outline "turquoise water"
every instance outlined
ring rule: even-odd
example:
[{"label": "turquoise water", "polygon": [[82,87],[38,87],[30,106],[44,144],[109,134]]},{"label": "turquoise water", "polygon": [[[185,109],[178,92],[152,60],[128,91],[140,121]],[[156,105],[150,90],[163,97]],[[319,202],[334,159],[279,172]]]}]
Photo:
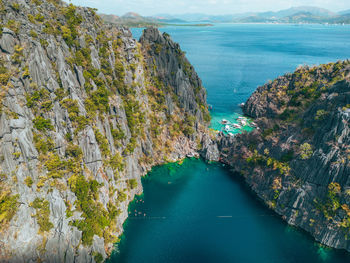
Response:
[{"label": "turquoise water", "polygon": [[188,159],[182,165],[172,164],[154,168],[150,174],[143,180],[144,194],[140,196],[131,204],[129,218],[125,226],[125,232],[110,262],[148,262],[157,263],[198,262],[205,263],[227,262],[248,263],[253,262],[268,263],[337,262],[341,263],[350,262],[350,254],[321,247],[306,234],[287,225],[277,216],[260,203],[241,181],[221,165],[217,164],[206,164],[200,160]]},{"label": "turquoise water", "polygon": [[[252,125],[253,120],[249,118],[245,118],[246,122],[247,123],[241,124],[243,123],[239,121],[239,118],[242,118],[242,115],[236,112],[232,113],[220,113],[212,114],[212,116],[210,128],[215,130],[218,131],[222,131],[224,134],[229,135],[234,135],[238,133],[249,132],[253,130],[254,128]],[[227,121],[228,125],[229,125],[228,129],[225,129],[226,124],[222,122],[224,121],[223,120]],[[231,124],[238,124],[242,127],[236,127]]]},{"label": "turquoise water", "polygon": [[[130,216],[125,225],[125,233],[110,262],[229,262],[247,263],[252,262],[270,263],[325,262],[338,263],[350,262],[350,253],[320,247],[310,236],[290,226],[259,202],[239,178],[220,165],[209,165],[199,160],[186,160],[182,166],[172,164],[156,168],[143,180],[144,192],[130,207]],[[326,63],[350,57],[350,26],[296,25],[220,25],[213,27],[204,28],[194,27],[169,27],[160,29],[169,33],[181,46],[196,69],[208,91],[208,101],[212,106],[213,125],[223,118],[232,118],[241,112],[238,104],[245,101],[257,86],[284,73],[293,71],[298,65]],[[140,36],[140,30],[136,29],[132,31],[136,39]]]}]

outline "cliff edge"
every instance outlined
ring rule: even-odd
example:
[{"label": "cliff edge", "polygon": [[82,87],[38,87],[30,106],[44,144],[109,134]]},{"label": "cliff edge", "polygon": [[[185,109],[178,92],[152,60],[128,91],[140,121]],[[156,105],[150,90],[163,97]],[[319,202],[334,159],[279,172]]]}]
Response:
[{"label": "cliff edge", "polygon": [[219,160],[230,165],[237,173],[241,174],[252,189],[268,206],[279,214],[290,224],[300,227],[308,232],[319,242],[331,247],[350,250],[349,236],[350,232],[350,129],[349,125],[350,117],[350,61],[340,61],[338,62],[312,67],[300,67],[294,73],[284,75],[269,83],[258,88],[251,96],[243,107],[244,114],[252,117],[259,128],[248,134],[239,135],[234,138],[219,136],[216,145],[211,145],[214,149],[218,148],[219,156],[209,154],[208,159]]},{"label": "cliff edge", "polygon": [[123,223],[127,217],[128,203],[143,189],[139,179],[155,165],[178,160],[188,156],[194,156],[207,129],[208,114],[205,91],[197,75],[176,43],[154,28],[146,29],[140,43],[133,39],[129,29],[104,24],[93,9],[76,7],[57,0],[10,0],[0,2],[0,163],[0,262],[101,262],[108,256],[123,230]]}]

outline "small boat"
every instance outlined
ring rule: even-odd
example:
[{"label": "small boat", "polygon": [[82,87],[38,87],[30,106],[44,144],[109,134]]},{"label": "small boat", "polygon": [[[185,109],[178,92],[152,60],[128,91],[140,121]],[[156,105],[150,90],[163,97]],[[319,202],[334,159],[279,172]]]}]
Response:
[{"label": "small boat", "polygon": [[230,126],[229,125],[225,125],[224,129],[225,131],[229,131],[230,130]]},{"label": "small boat", "polygon": [[232,137],[233,137],[235,136],[236,135],[230,132],[228,134]]},{"label": "small boat", "polygon": [[246,126],[247,125],[247,121],[243,119],[240,121],[242,126]]},{"label": "small boat", "polygon": [[245,103],[242,103],[238,105],[241,107],[244,107]]},{"label": "small boat", "polygon": [[230,122],[228,120],[224,119],[222,119],[221,124],[228,124]]},{"label": "small boat", "polygon": [[235,128],[240,129],[243,127],[241,125],[237,124],[233,124],[234,129]]}]

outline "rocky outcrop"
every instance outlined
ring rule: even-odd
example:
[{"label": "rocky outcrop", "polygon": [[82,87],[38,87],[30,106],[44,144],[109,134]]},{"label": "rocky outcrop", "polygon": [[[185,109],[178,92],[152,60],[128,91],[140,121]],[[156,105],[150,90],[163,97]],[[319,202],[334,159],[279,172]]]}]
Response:
[{"label": "rocky outcrop", "polygon": [[[147,47],[148,59],[147,63],[155,69],[156,76],[167,86],[176,87],[174,91],[179,105],[187,111],[190,112],[201,121],[203,121],[204,103],[206,100],[206,91],[202,88],[202,84],[197,74],[192,67],[177,43],[173,42],[168,34],[159,35],[158,29],[154,28],[149,28],[143,35],[139,41],[142,45]],[[169,115],[174,107],[170,105],[167,105],[169,110]],[[171,97],[167,98],[167,103],[169,104],[168,99],[171,101]],[[208,115],[204,116],[209,119]],[[201,102],[198,105],[197,101]]]},{"label": "rocky outcrop", "polygon": [[307,67],[301,67],[292,74],[287,74],[257,89],[244,105],[243,110],[246,115],[253,117],[259,128],[248,134],[239,135],[234,138],[219,135],[216,142],[220,155],[217,159],[215,154],[210,157],[230,165],[235,171],[243,176],[248,184],[267,205],[278,213],[290,224],[300,227],[310,233],[319,242],[331,247],[345,249],[350,251],[349,233],[350,229],[350,200],[349,196],[350,184],[350,147],[349,142],[350,122],[350,61],[344,61],[311,68]]},{"label": "rocky outcrop", "polygon": [[154,165],[195,155],[206,131],[208,115],[205,92],[197,75],[179,48],[167,35],[163,35],[156,29],[147,29],[139,42],[133,39],[128,29],[105,25],[92,9],[75,7],[59,1],[44,0],[32,1],[0,1],[1,32],[0,41],[0,262],[101,262],[108,256],[123,230],[123,223],[127,217],[128,203],[143,189],[139,179]]}]

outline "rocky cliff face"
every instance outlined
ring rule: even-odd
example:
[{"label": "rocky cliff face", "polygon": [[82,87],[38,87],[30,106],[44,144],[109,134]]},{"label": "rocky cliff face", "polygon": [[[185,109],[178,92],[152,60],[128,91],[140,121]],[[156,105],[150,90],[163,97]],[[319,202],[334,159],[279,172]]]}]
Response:
[{"label": "rocky cliff face", "polygon": [[178,46],[167,34],[161,35],[157,29],[147,29],[139,42],[133,39],[129,30],[105,25],[92,9],[75,7],[55,0],[0,1],[0,82],[1,86],[0,97],[0,262],[101,262],[107,257],[122,231],[122,225],[127,216],[127,208],[134,195],[142,191],[140,178],[154,165],[194,155],[206,130],[208,115],[205,92],[197,75]]},{"label": "rocky cliff face", "polygon": [[350,250],[350,145],[349,127],[350,115],[350,61],[344,61],[311,68],[307,67],[298,68],[296,72],[278,78],[272,82],[261,87],[249,98],[243,109],[245,114],[254,118],[259,127],[253,133],[240,135],[234,138],[219,136],[217,144],[205,144],[204,148],[209,149],[205,153],[207,158],[221,161],[230,165],[238,173],[244,176],[245,180],[263,201],[280,215],[290,224],[300,227],[310,233],[319,242],[331,247]]}]

